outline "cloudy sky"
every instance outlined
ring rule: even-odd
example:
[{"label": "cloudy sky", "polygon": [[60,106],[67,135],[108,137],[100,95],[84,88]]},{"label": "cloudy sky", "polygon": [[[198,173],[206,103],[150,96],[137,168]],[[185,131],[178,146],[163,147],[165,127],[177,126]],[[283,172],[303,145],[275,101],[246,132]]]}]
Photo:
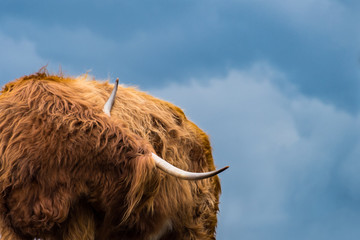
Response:
[{"label": "cloudy sky", "polygon": [[122,83],[136,86],[154,95],[179,105],[189,117],[210,135],[217,166],[230,165],[230,170],[221,174],[223,190],[219,216],[218,239],[268,240],[309,239],[360,239],[360,1],[350,0],[178,0],[129,1],[101,0],[50,1],[0,0],[0,85],[21,76],[34,72],[46,64],[51,72],[57,72],[60,65],[64,73],[76,76],[87,72],[100,79],[119,77]]}]

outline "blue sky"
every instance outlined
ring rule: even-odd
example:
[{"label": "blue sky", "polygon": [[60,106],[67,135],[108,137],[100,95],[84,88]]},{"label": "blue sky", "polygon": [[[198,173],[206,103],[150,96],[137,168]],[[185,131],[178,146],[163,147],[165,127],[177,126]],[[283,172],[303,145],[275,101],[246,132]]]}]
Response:
[{"label": "blue sky", "polygon": [[46,64],[51,71],[57,72],[60,65],[64,73],[75,76],[88,72],[100,79],[119,77],[122,83],[133,85],[182,107],[187,115],[211,136],[217,166],[230,165],[230,169],[221,175],[223,190],[219,216],[218,239],[317,239],[359,239],[360,209],[360,110],[360,1],[312,0],[251,0],[116,1],[112,0],[44,1],[19,1],[1,0],[0,5],[0,82],[3,84],[20,76],[34,72]]}]

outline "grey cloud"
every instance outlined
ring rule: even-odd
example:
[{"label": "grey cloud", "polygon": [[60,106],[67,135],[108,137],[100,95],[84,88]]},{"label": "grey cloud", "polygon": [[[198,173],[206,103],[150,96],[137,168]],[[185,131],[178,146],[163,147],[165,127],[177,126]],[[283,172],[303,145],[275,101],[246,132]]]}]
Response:
[{"label": "grey cloud", "polygon": [[360,213],[358,187],[357,161],[360,141],[359,132],[360,117],[351,115],[315,98],[308,98],[292,88],[291,93],[286,93],[273,82],[278,78],[287,78],[283,74],[263,62],[247,70],[232,71],[224,78],[215,78],[205,85],[193,78],[189,85],[174,84],[161,90],[151,90],[154,94],[181,106],[190,117],[211,135],[217,167],[230,164],[230,169],[221,175],[223,190],[221,202],[218,239],[356,239],[359,234]]}]

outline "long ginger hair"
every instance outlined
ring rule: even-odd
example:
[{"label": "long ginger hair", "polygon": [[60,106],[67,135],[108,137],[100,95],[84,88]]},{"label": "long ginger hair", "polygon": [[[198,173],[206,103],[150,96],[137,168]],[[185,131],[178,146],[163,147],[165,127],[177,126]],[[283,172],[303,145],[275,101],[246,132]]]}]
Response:
[{"label": "long ginger hair", "polygon": [[84,76],[75,78],[48,74],[45,69],[35,74],[23,77],[5,85],[0,96],[0,233],[3,239],[30,239],[35,237],[46,239],[214,239],[220,191],[220,184],[217,176],[199,181],[185,181],[167,175],[157,169],[150,153],[154,152],[176,166],[186,170],[201,172],[215,170],[208,136],[192,122],[188,120],[181,109],[168,102],[160,100],[134,88],[120,86],[110,117],[102,112],[102,107],[113,88],[109,83],[96,81]]}]

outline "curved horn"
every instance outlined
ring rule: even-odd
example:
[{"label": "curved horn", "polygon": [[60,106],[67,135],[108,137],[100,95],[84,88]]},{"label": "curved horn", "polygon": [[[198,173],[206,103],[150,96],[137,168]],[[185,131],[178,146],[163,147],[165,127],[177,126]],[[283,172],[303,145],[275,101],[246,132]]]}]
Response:
[{"label": "curved horn", "polygon": [[117,78],[115,83],[114,88],[109,98],[105,104],[103,108],[104,113],[108,115],[109,116],[110,116],[110,112],[114,103],[116,94],[118,87],[119,78]]},{"label": "curved horn", "polygon": [[199,180],[211,177],[216,175],[222,172],[228,168],[230,166],[227,166],[218,170],[202,173],[197,173],[185,171],[178,168],[172,165],[163,159],[156,155],[156,154],[152,153],[152,156],[155,161],[156,166],[163,171],[168,174],[181,179],[190,180]]},{"label": "curved horn", "polygon": [[[202,173],[197,173],[185,171],[174,166],[169,163],[158,156],[152,152],[152,156],[155,161],[156,167],[168,174],[181,179],[190,180],[199,180],[211,177],[216,175],[222,172],[228,168],[230,166],[227,166],[218,170]],[[114,103],[117,90],[118,86],[119,79],[117,78],[115,83],[114,88],[109,98],[105,104],[103,109],[104,113],[111,117],[110,112]]]}]

